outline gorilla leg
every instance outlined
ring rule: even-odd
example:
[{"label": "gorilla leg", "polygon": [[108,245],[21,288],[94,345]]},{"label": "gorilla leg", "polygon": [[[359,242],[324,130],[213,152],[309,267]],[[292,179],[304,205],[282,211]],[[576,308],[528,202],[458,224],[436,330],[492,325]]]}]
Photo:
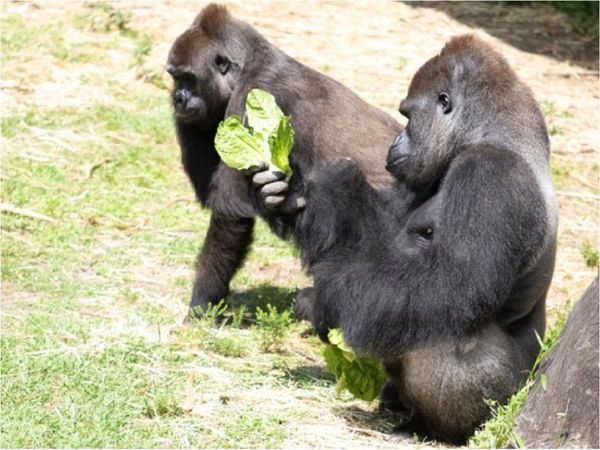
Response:
[{"label": "gorilla leg", "polygon": [[203,247],[197,259],[196,266],[196,276],[190,306],[192,313],[199,317],[209,304],[217,302],[228,294],[229,282],[242,263],[248,251],[252,238],[253,227],[255,222],[253,218],[234,218],[218,216],[213,212]]},{"label": "gorilla leg", "polygon": [[295,303],[295,313],[298,318],[312,323],[313,319],[313,314],[315,298],[315,292],[313,287],[308,287],[299,290],[296,296]]},{"label": "gorilla leg", "polygon": [[518,389],[520,383],[524,381],[527,374],[518,368],[518,344],[498,326],[493,324],[485,329],[468,337],[452,342],[443,342],[430,347],[409,351],[396,363],[386,363],[386,367],[398,391],[399,403],[410,405],[413,415],[421,426],[412,431],[420,432],[424,431],[431,438],[446,440],[458,444],[464,443],[489,416],[489,409],[484,400],[489,399],[504,402]]}]

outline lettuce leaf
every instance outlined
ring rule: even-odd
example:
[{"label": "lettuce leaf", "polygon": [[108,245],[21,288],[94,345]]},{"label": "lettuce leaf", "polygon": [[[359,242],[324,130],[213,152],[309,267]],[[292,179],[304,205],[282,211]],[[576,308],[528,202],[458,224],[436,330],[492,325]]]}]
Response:
[{"label": "lettuce leaf", "polygon": [[258,89],[253,89],[247,94],[246,105],[246,113],[249,126],[253,128],[254,133],[260,134],[266,138],[271,135],[274,130],[278,127],[280,120],[285,116],[276,103],[274,96],[264,90]]},{"label": "lettuce leaf", "polygon": [[270,153],[267,153],[261,140],[252,134],[243,126],[240,116],[233,115],[228,117],[219,124],[215,139],[215,146],[223,162],[234,169],[241,170],[259,166],[264,162],[268,162],[270,158]]},{"label": "lettuce leaf", "polygon": [[344,341],[341,330],[337,329],[331,329],[328,336],[330,344],[324,348],[323,355],[327,369],[334,374],[338,381],[336,389],[338,393],[346,389],[356,398],[369,402],[376,398],[387,378],[387,375],[382,365],[378,359],[366,357],[359,357],[350,349]]},{"label": "lettuce leaf", "polygon": [[294,131],[291,125],[289,117],[283,116],[280,120],[277,128],[273,131],[269,137],[269,146],[271,153],[271,162],[289,177],[292,173],[292,170],[289,164],[289,155],[293,146],[294,140]]},{"label": "lettuce leaf", "polygon": [[289,164],[289,157],[294,141],[294,131],[290,122],[290,117],[285,116],[270,93],[259,89],[253,89],[248,95],[246,101],[246,113],[251,131],[245,128],[239,116],[230,116],[220,123],[215,139],[215,147],[223,162],[234,169],[243,170],[266,163],[272,168],[282,171],[289,177],[293,173]]}]

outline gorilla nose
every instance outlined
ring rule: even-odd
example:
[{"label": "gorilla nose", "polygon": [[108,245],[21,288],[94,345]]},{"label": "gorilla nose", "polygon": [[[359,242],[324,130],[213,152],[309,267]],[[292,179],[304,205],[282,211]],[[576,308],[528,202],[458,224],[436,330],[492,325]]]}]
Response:
[{"label": "gorilla nose", "polygon": [[179,90],[178,90],[174,92],[174,97],[173,99],[176,107],[181,110],[186,108],[187,100],[187,96],[183,91]]},{"label": "gorilla nose", "polygon": [[389,150],[387,160],[387,165],[390,166],[400,163],[404,161],[408,158],[409,154],[410,147],[408,144],[408,140],[404,132],[396,136]]}]

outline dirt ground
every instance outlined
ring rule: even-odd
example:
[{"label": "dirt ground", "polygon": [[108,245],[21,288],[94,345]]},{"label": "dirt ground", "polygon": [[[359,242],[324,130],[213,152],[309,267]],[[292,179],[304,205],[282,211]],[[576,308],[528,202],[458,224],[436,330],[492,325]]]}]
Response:
[{"label": "dirt ground", "polygon": [[[548,300],[551,322],[554,308],[577,300],[598,271],[586,265],[581,249],[585,242],[598,249],[599,210],[600,202],[598,177],[599,133],[598,42],[593,38],[576,33],[565,15],[545,6],[508,6],[480,3],[410,3],[375,1],[253,1],[234,0],[225,2],[236,16],[252,24],[283,51],[346,85],[369,102],[385,110],[404,123],[396,108],[406,92],[412,75],[427,59],[436,54],[451,36],[474,32],[490,42],[505,55],[514,69],[533,90],[546,116],[553,151],[552,167],[560,210],[560,223],[556,269]],[[37,61],[39,72],[13,70],[7,78],[3,68],[1,100],[3,106],[16,110],[21,106],[48,108],[82,108],[100,102],[110,105],[114,98],[101,86],[91,90],[78,85],[85,71],[111,79],[135,77],[134,71],[122,72],[116,70],[129,55],[109,48],[110,36],[94,36],[107,42],[106,59],[101,64],[55,65],[44,67],[45,55],[40,55]],[[302,429],[297,440],[288,440],[286,446],[332,446],[331,436],[336,436],[334,446],[347,448],[360,446],[395,447],[404,444],[389,440],[389,435],[367,428],[362,410],[356,410],[356,418],[348,408],[344,420],[323,406],[320,399],[308,394],[305,399],[290,394],[286,407],[297,409],[293,402],[304,401],[303,407],[323,417],[317,423],[299,423]],[[123,0],[112,3],[131,12],[131,28],[151,32],[154,45],[145,67],[162,70],[171,43],[190,23],[206,2],[164,0],[160,2]],[[40,0],[36,2],[3,2],[2,11],[17,12],[28,19],[28,24],[43,26],[50,20],[60,20],[64,9],[85,9],[82,2]],[[250,260],[247,272],[266,283],[285,286],[302,277],[298,263],[290,263],[288,267],[264,267]],[[163,279],[174,277],[171,267],[160,268],[159,260],[146,259],[144,271],[160,275],[153,277],[157,292],[170,287]],[[83,43],[87,36],[79,28],[70,28],[64,40]],[[169,301],[166,293],[165,307],[183,316],[186,306]],[[64,140],[76,146],[81,138],[64,129]],[[251,400],[261,405],[267,395],[257,390]],[[183,299],[189,288],[187,283],[181,290]],[[275,409],[282,402],[269,399]],[[3,298],[4,309],[10,300]],[[28,64],[25,57],[19,64]]]},{"label": "dirt ground", "polygon": [[[385,110],[402,122],[397,106],[405,93],[412,76],[422,63],[438,52],[450,37],[464,33],[476,33],[495,45],[506,57],[515,70],[533,90],[545,113],[551,136],[555,177],[560,213],[558,260],[548,303],[551,308],[568,300],[576,301],[597,272],[586,265],[579,249],[585,241],[598,248],[598,153],[599,149],[598,44],[594,38],[576,33],[565,15],[549,7],[510,7],[479,2],[406,3],[375,1],[346,2],[342,1],[296,2],[266,0],[249,2],[233,0],[225,3],[236,16],[252,24],[274,43],[293,57],[347,85],[369,102]],[[161,67],[175,37],[185,29],[206,2],[183,2],[179,0],[166,0],[159,4],[142,1],[115,2],[132,12],[132,27],[144,30],[162,30],[162,37],[153,48],[148,65]],[[40,103],[70,106],[82,98],[67,91],[67,84],[79,75],[65,73],[65,85],[41,85],[33,93]],[[10,4],[11,9],[40,9],[58,15],[63,2],[42,2],[37,7],[33,4]],[[10,103],[19,92],[5,87],[2,93],[4,100]],[[87,94],[88,102],[102,95]],[[110,66],[97,69],[110,73]]]},{"label": "dirt ground", "polygon": [[[549,7],[512,7],[475,2],[406,3],[374,1],[344,2],[231,1],[226,3],[236,16],[252,24],[274,43],[295,58],[345,84],[371,103],[387,111],[401,121],[405,121],[397,112],[397,107],[407,90],[411,77],[426,60],[437,53],[450,37],[464,33],[476,33],[495,45],[506,57],[518,74],[533,90],[545,113],[551,136],[554,170],[558,174],[568,173],[556,183],[560,211],[558,255],[555,275],[548,301],[550,309],[567,301],[577,301],[598,270],[586,266],[579,247],[586,241],[598,249],[598,163],[599,141],[598,44],[595,38],[576,33],[565,15]],[[164,43],[156,48],[155,57],[164,58],[173,39],[192,19],[203,3],[168,1],[158,8],[143,3],[132,11],[139,25],[164,29]]]}]

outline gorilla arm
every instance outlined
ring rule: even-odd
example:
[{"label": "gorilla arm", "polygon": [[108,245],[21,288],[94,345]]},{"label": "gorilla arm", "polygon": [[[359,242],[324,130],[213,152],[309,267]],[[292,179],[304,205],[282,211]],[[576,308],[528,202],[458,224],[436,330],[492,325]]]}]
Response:
[{"label": "gorilla arm", "polygon": [[[295,225],[295,238],[304,263],[312,270],[312,265],[331,256],[336,256],[339,251],[359,253],[363,249],[370,249],[372,236],[383,224],[384,220],[378,220],[378,211],[384,205],[383,196],[368,184],[363,174],[355,163],[348,159],[342,159],[307,178],[303,191],[306,198],[301,198],[300,203],[304,209],[298,216]],[[266,185],[261,191],[263,193],[267,189]]]},{"label": "gorilla arm", "polygon": [[215,148],[214,143],[215,130],[211,131],[202,131],[192,124],[186,123],[178,120],[176,124],[178,140],[181,150],[182,163],[185,170],[193,185],[196,196],[202,205],[206,205],[209,193],[209,189],[212,176],[216,169],[220,160]]},{"label": "gorilla arm", "polygon": [[466,334],[493,320],[509,299],[511,288],[522,270],[531,262],[542,243],[546,232],[545,212],[540,192],[532,181],[533,175],[519,157],[509,152],[487,147],[464,150],[451,164],[436,194],[415,209],[400,223],[394,215],[393,204],[370,191],[358,171],[346,170],[307,190],[306,207],[298,221],[301,250],[312,258],[311,270],[315,279],[316,298],[313,324],[322,338],[330,328],[340,326],[349,345],[357,351],[378,356],[397,354],[427,342]]}]

